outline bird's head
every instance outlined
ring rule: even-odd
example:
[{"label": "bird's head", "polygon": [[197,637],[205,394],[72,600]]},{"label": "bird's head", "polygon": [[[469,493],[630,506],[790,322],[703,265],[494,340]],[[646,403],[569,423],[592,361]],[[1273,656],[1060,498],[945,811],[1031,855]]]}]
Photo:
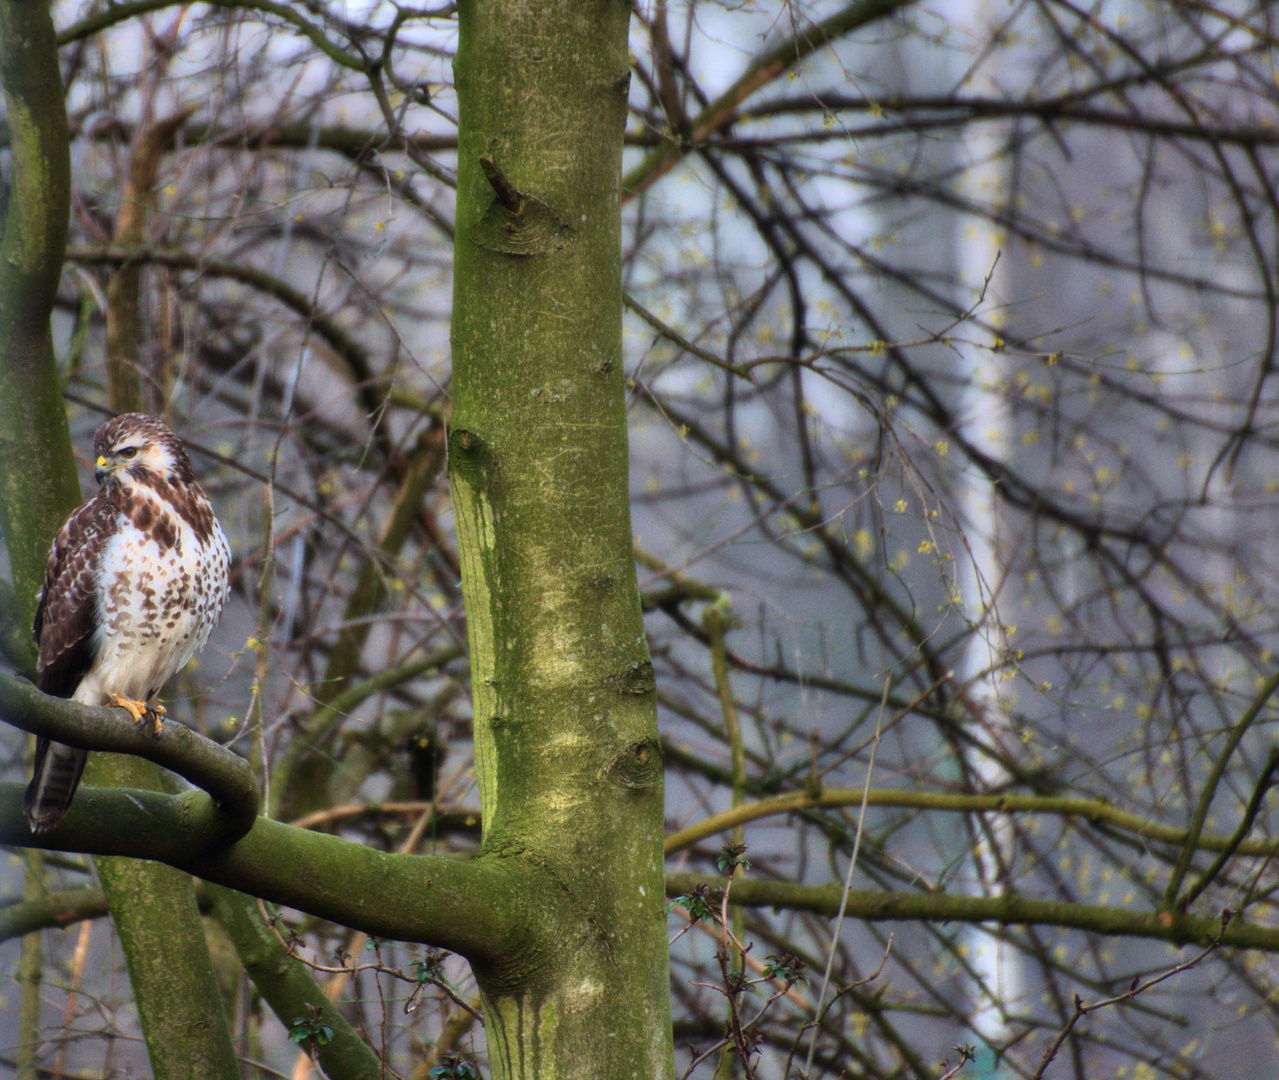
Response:
[{"label": "bird's head", "polygon": [[149,476],[173,484],[193,483],[194,476],[190,461],[180,440],[163,422],[152,416],[132,413],[117,416],[100,427],[94,436],[95,476],[100,484],[115,482],[127,484],[142,481]]}]

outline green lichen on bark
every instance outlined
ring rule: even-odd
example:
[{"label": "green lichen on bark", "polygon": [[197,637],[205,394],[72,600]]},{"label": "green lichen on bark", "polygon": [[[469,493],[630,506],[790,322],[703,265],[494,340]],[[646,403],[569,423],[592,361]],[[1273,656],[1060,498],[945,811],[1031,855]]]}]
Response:
[{"label": "green lichen on bark", "polygon": [[12,569],[18,620],[29,628],[50,540],[68,508],[80,500],[49,322],[62,269],[69,220],[70,168],[68,131],[52,21],[46,3],[0,0],[0,72],[8,115],[12,166],[0,241],[0,342],[5,360],[0,369],[0,519]]},{"label": "green lichen on bark", "polygon": [[483,861],[501,862],[530,897],[531,926],[521,949],[499,971],[476,969],[484,993],[495,1076],[669,1076],[673,1072],[661,859],[662,784],[651,670],[638,600],[629,512],[621,323],[619,179],[628,79],[627,6],[617,0],[564,0],[554,3],[463,3],[455,71],[460,107],[458,212],[453,330],[454,391],[450,463],[472,652],[477,758],[486,831]]}]

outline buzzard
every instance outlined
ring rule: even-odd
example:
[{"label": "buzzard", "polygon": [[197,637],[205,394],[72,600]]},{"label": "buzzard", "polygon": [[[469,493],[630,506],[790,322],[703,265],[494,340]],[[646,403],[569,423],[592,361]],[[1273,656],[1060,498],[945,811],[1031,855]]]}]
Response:
[{"label": "buzzard", "polygon": [[[46,693],[90,705],[121,705],[140,723],[149,714],[158,735],[164,707],[150,704],[152,698],[206,643],[229,593],[229,547],[208,500],[196,480],[184,445],[160,419],[142,414],[121,414],[100,427],[93,438],[99,492],[71,514],[54,539],[33,625],[39,649],[37,686]],[[39,737],[32,776],[23,804],[30,828],[37,833],[53,828],[68,811],[85,763],[86,752]]]}]

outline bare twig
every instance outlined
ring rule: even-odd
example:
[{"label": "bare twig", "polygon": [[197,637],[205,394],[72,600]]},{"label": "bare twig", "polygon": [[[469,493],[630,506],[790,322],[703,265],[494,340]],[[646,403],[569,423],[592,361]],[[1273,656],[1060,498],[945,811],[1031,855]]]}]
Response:
[{"label": "bare twig", "polygon": [[[1139,981],[1139,977],[1134,977],[1127,990],[1116,996],[1087,1004],[1076,994],[1074,1000],[1075,1011],[1063,1029],[1045,1051],[1043,1058],[1030,1080],[1042,1080],[1046,1070],[1077,1023],[1081,1018],[1100,1009],[1131,1000],[1155,986],[1198,965],[1205,958],[1221,946],[1220,937],[1211,940],[1206,948],[1189,960],[1144,982]],[[1229,909],[1222,912],[1221,931],[1225,930],[1235,913]]]}]

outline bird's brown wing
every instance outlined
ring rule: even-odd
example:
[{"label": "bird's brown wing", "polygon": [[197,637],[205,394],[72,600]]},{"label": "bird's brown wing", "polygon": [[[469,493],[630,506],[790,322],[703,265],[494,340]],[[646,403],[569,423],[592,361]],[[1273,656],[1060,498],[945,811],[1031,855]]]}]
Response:
[{"label": "bird's brown wing", "polygon": [[39,649],[38,686],[43,692],[60,697],[71,697],[95,658],[98,602],[98,570],[103,549],[119,526],[119,513],[103,491],[71,514],[59,531],[51,549],[33,627]]},{"label": "bird's brown wing", "polygon": [[[119,524],[119,513],[103,491],[70,515],[56,537],[50,553],[33,627],[39,650],[38,687],[47,694],[67,698],[73,696],[82,678],[93,664],[97,648],[98,572],[103,548]],[[24,809],[30,827],[37,833],[51,829],[64,817],[70,807],[87,758],[86,751],[54,742],[43,736],[37,738],[32,779],[25,792]]]}]

